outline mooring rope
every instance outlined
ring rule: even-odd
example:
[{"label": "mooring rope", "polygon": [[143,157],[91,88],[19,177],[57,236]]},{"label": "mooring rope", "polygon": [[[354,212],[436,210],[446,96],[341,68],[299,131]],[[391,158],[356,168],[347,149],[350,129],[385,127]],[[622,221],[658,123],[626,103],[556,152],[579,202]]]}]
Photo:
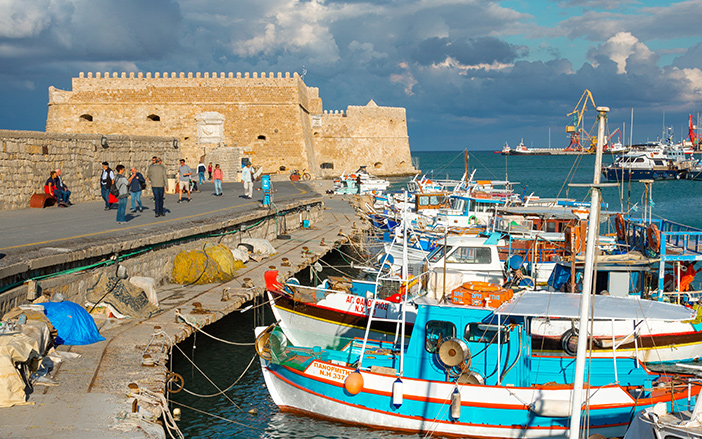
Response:
[{"label": "mooring rope", "polygon": [[226,344],[238,346],[252,346],[256,343],[242,343],[225,340],[217,337],[206,332],[199,327],[194,323],[190,321],[184,316],[176,308],[175,315],[181,318],[185,323],[193,328],[199,332],[215,340]]},{"label": "mooring rope", "polygon": [[221,395],[225,392],[230,390],[240,381],[242,377],[246,374],[253,363],[257,356],[258,355],[254,355],[249,363],[246,368],[233,384],[231,384],[228,388],[223,390],[223,391],[208,395],[197,394],[197,393],[187,390],[189,389],[183,388],[182,390],[191,395],[203,398],[207,398],[214,397]]},{"label": "mooring rope", "polygon": [[239,406],[225,393],[200,369],[185,353],[178,345],[174,345],[181,353],[200,373],[230,402],[233,406],[237,408],[241,411],[244,410]]}]

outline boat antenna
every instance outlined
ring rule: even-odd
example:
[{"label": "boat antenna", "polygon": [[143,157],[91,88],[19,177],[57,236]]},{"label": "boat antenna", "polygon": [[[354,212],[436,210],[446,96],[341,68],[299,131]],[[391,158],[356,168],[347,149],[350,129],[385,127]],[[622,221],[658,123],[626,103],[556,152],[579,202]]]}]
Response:
[{"label": "boat antenna", "polygon": [[587,233],[585,261],[582,292],[580,299],[580,314],[579,318],[581,334],[578,338],[576,357],[576,364],[571,405],[571,417],[569,435],[569,439],[578,439],[580,434],[580,425],[583,399],[584,374],[588,336],[586,323],[589,319],[590,301],[592,297],[596,243],[599,234],[600,196],[602,187],[617,187],[618,183],[600,184],[602,161],[602,153],[604,144],[606,115],[609,111],[609,107],[597,107],[598,117],[598,133],[595,165],[593,181],[592,185],[582,184],[572,184],[568,186],[579,187],[589,187],[591,191],[591,196],[589,220],[589,225]]}]

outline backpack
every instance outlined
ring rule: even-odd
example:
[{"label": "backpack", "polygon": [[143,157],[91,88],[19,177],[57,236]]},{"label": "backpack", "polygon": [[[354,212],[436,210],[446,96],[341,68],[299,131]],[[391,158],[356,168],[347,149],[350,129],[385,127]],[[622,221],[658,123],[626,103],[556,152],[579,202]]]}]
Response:
[{"label": "backpack", "polygon": [[112,184],[109,189],[109,193],[116,198],[119,198],[119,189],[117,185],[117,183],[115,180],[115,184]]}]

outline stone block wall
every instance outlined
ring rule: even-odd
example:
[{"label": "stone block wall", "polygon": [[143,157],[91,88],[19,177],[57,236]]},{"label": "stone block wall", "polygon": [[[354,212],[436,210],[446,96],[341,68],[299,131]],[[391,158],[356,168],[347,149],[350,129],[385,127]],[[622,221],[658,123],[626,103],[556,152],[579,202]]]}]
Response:
[{"label": "stone block wall", "polygon": [[412,165],[406,123],[406,113],[404,108],[379,107],[372,101],[365,106],[349,106],[346,112],[324,113],[312,130],[319,163],[333,164],[333,169],[322,170],[324,176],[339,176],[344,170],[348,173],[355,171],[361,166],[366,166],[370,173],[378,175],[391,175],[412,174],[416,172]]},{"label": "stone block wall", "polygon": [[[346,114],[325,114],[318,88],[307,86],[298,74],[251,73],[141,73],[81,73],[72,82],[72,92],[50,87],[46,132],[160,136],[179,138],[182,155],[193,168],[204,155],[205,163],[211,162],[221,148],[242,148],[255,166],[262,166],[266,173],[289,174],[291,169],[306,170],[314,176],[337,176],[344,168],[372,164],[378,173],[387,175],[412,173],[405,110],[400,108],[379,107],[374,103],[361,107],[349,107]],[[203,140],[202,122],[204,113],[218,120],[221,133]],[[334,170],[325,171],[320,164],[335,161]]]},{"label": "stone block wall", "polygon": [[144,174],[152,156],[161,156],[170,173],[175,173],[177,160],[180,155],[179,150],[174,148],[174,139],[167,137],[123,136],[104,136],[97,134],[66,134],[20,131],[0,130],[0,210],[28,208],[31,196],[35,193],[43,193],[43,187],[52,170],[60,168],[64,182],[72,193],[71,200],[77,202],[101,199],[99,177],[102,170],[101,163],[107,160],[112,168],[121,163],[128,169],[132,166]]}]

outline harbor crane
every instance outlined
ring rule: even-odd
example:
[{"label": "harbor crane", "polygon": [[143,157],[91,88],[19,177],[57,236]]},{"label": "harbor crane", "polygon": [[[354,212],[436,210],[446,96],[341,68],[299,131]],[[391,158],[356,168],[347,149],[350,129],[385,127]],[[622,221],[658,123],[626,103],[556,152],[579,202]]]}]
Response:
[{"label": "harbor crane", "polygon": [[566,131],[570,136],[570,143],[566,150],[571,151],[582,151],[583,149],[581,142],[583,131],[581,126],[585,112],[586,112],[588,102],[592,103],[592,107],[596,109],[597,107],[591,92],[587,89],[585,89],[573,111],[567,114],[567,116],[572,116],[572,125],[566,125]]}]

